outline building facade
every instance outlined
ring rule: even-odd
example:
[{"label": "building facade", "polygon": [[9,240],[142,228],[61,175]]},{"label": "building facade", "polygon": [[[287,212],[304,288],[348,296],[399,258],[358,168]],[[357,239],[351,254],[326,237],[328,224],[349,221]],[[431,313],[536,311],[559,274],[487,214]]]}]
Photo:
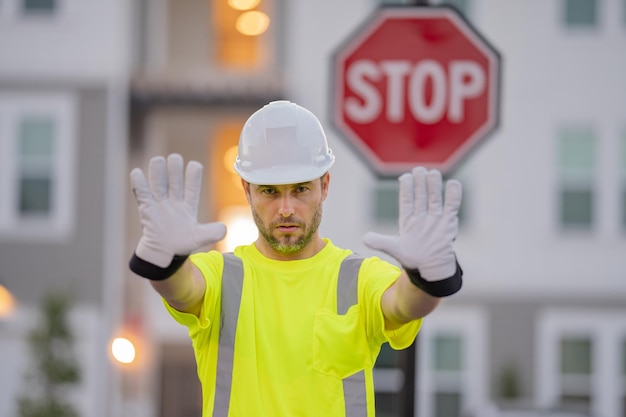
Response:
[{"label": "building facade", "polygon": [[0,2],[0,284],[14,297],[14,308],[0,319],[0,416],[17,416],[16,398],[32,390],[24,378],[36,363],[27,343],[29,333],[39,321],[40,304],[50,294],[67,295],[71,302],[70,322],[74,335],[81,382],[68,396],[80,414],[103,417],[116,414],[116,372],[110,365],[107,346],[120,318],[121,304],[118,300],[123,271],[123,251],[119,244],[123,239],[124,194],[118,191],[126,176],[126,113],[129,54],[127,43],[130,12],[125,1],[98,2],[9,0]]}]

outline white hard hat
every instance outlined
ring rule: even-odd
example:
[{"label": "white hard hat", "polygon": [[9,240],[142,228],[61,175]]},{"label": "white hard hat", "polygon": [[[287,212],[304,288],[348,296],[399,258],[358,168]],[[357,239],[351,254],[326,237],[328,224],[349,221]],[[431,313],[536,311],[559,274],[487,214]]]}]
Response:
[{"label": "white hard hat", "polygon": [[242,129],[239,141],[238,154],[234,167],[235,171],[246,181],[253,184],[276,185],[306,182],[321,177],[333,164],[335,158],[328,146],[326,136],[320,122],[312,112],[294,103],[287,101],[273,101],[251,115]]}]

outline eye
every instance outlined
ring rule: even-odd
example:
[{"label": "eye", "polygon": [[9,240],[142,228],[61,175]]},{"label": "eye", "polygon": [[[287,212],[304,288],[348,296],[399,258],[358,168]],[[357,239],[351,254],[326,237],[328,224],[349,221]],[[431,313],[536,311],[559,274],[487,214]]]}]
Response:
[{"label": "eye", "polygon": [[260,193],[266,195],[272,195],[276,193],[276,190],[271,188],[264,188],[260,190]]},{"label": "eye", "polygon": [[296,188],[296,192],[298,193],[302,193],[307,191],[310,189],[306,186],[302,185]]}]

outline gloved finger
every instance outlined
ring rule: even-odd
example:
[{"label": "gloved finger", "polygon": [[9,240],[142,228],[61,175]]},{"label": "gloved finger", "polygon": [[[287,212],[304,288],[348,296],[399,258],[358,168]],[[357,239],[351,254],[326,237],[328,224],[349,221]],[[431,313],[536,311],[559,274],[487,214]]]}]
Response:
[{"label": "gloved finger", "polygon": [[149,204],[152,200],[152,195],[149,188],[148,183],[145,176],[143,172],[140,168],[134,168],[130,173],[130,177],[131,187],[134,195],[139,205]]},{"label": "gloved finger", "polygon": [[384,235],[379,233],[373,232],[367,232],[363,237],[363,243],[370,248],[373,249],[379,250],[392,256],[393,256],[394,249],[397,245],[396,241],[396,237],[388,235]]},{"label": "gloved finger", "polygon": [[445,193],[444,212],[449,213],[453,215],[458,215],[462,200],[462,185],[459,181],[455,180],[449,180],[446,182]]},{"label": "gloved finger", "polygon": [[170,154],[167,158],[168,184],[168,194],[170,199],[179,200],[183,200],[183,157],[179,154]]},{"label": "gloved finger", "polygon": [[442,200],[443,186],[441,173],[437,170],[430,170],[427,174],[427,181],[428,203],[428,212],[431,214],[440,214],[442,210]]},{"label": "gloved finger", "polygon": [[187,165],[185,175],[185,184],[184,199],[187,205],[196,213],[198,208],[202,178],[203,169],[203,165],[196,161],[190,161]]},{"label": "gloved finger", "polygon": [[427,189],[427,172],[426,168],[422,167],[417,167],[412,170],[414,191],[414,214],[417,215],[426,213],[427,209],[428,200]]},{"label": "gloved finger", "polygon": [[165,158],[161,156],[150,158],[148,173],[149,177],[150,187],[154,200],[159,201],[163,200],[167,198],[168,188],[167,168]]},{"label": "gloved finger", "polygon": [[398,178],[399,186],[399,224],[401,230],[408,219],[414,212],[413,178],[410,173],[405,173]]},{"label": "gloved finger", "polygon": [[211,222],[213,223],[198,224],[194,231],[194,240],[197,244],[197,247],[205,246],[219,241],[225,237],[226,233],[226,227],[224,223],[218,222]]}]

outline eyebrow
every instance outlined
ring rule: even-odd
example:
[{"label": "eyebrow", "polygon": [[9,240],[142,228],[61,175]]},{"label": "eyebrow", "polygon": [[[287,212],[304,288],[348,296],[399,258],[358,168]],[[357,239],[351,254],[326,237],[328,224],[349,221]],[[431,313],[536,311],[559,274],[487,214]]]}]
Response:
[{"label": "eyebrow", "polygon": [[254,185],[258,188],[267,187],[274,188],[272,187],[277,187],[285,185],[292,185],[294,188],[305,185],[313,184],[313,181],[308,181],[304,182],[291,184],[269,185],[271,184],[258,184]]}]

